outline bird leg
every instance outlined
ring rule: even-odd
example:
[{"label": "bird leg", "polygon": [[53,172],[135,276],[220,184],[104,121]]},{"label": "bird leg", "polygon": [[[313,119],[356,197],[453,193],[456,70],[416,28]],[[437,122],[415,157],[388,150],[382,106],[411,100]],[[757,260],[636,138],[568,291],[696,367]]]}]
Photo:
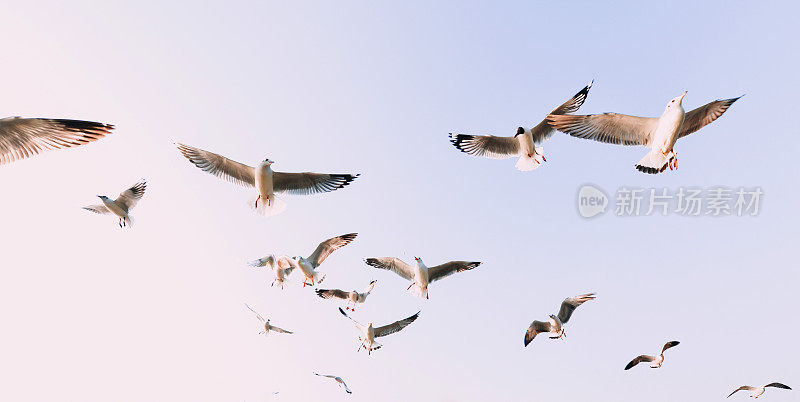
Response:
[{"label": "bird leg", "polygon": [[260,193],[255,201],[254,208],[258,208],[258,202],[261,198],[261,194]]},{"label": "bird leg", "polygon": [[410,290],[411,288],[414,284],[415,283],[411,283],[408,287],[407,290]]}]

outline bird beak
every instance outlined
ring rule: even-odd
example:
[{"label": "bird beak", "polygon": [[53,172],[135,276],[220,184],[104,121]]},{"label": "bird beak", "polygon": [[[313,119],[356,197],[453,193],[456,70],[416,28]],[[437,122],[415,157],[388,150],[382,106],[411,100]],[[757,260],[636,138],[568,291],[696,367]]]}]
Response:
[{"label": "bird beak", "polygon": [[684,97],[685,97],[688,92],[689,91],[684,91],[684,92],[681,96],[680,101],[682,101]]}]

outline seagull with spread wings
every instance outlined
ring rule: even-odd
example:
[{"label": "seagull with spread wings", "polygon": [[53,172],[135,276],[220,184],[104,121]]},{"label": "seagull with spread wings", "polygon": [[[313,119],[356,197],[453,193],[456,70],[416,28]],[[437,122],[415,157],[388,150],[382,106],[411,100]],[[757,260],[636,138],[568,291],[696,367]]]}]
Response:
[{"label": "seagull with spread wings", "polygon": [[363,335],[358,337],[361,342],[357,351],[360,351],[362,348],[368,351],[371,355],[371,351],[379,349],[382,345],[375,341],[375,338],[389,335],[401,330],[417,319],[420,313],[420,311],[409,317],[384,326],[377,327],[373,327],[373,323],[369,323],[369,325],[365,326],[359,323],[345,313],[345,311],[339,308],[340,313],[352,321],[362,334]]},{"label": "seagull with spread wings", "polygon": [[767,387],[772,387],[790,390],[793,389],[788,386],[778,382],[774,382],[769,384],[758,387],[746,386],[742,386],[738,388],[728,395],[728,398],[733,395],[737,392],[741,390],[747,391],[751,391],[750,397],[756,398],[756,399],[764,393]]},{"label": "seagull with spread wings", "polygon": [[671,341],[666,343],[663,347],[661,352],[658,356],[642,355],[635,358],[626,365],[625,370],[628,370],[633,367],[640,363],[645,362],[651,362],[651,368],[660,368],[664,360],[664,353],[667,349],[671,348],[680,344],[680,341]]},{"label": "seagull with spread wings", "polygon": [[247,304],[245,302],[245,306],[256,316],[258,320],[262,322],[264,326],[264,330],[258,333],[261,334],[268,335],[270,331],[274,331],[280,333],[292,334],[293,332],[285,330],[276,326],[270,324],[270,319],[265,319],[257,312]]},{"label": "seagull with spread wings", "polygon": [[316,269],[330,254],[353,241],[356,237],[358,233],[350,233],[325,240],[320,243],[311,255],[307,259],[300,256],[292,257],[289,262],[293,268],[298,268],[305,276],[303,287],[309,285],[306,281],[311,280],[310,286],[314,286],[316,284],[321,283],[325,276],[318,273]]},{"label": "seagull with spread wings", "polygon": [[129,214],[132,209],[144,195],[146,188],[146,181],[143,179],[121,193],[115,200],[103,195],[98,195],[103,205],[91,205],[82,208],[100,214],[111,214],[116,215],[119,219],[119,225],[121,228],[126,226],[131,228],[133,221]]},{"label": "seagull with spread wings", "polygon": [[353,305],[364,303],[371,292],[374,288],[376,280],[372,280],[369,284],[361,293],[355,290],[349,292],[338,289],[320,289],[316,290],[317,295],[322,298],[329,299],[333,298],[334,299],[346,300],[347,302],[346,310],[350,310],[355,311],[355,309],[350,307],[351,303]]},{"label": "seagull with spread wings", "polygon": [[586,302],[595,299],[595,293],[590,293],[572,297],[568,297],[562,303],[558,315],[550,315],[548,322],[538,321],[533,321],[526,332],[524,339],[524,346],[526,346],[540,333],[549,333],[551,339],[562,339],[566,337],[565,331],[563,325],[567,323],[576,308]]},{"label": "seagull with spread wings", "polygon": [[273,254],[267,256],[253,261],[248,262],[248,265],[255,267],[267,267],[274,272],[274,278],[271,286],[277,285],[282,289],[287,277],[294,269],[290,262],[290,258],[284,255],[277,257]]},{"label": "seagull with spread wings", "polygon": [[[521,171],[528,171],[536,169],[546,160],[543,154],[543,148],[535,146],[544,142],[551,137],[554,132],[553,128],[545,120],[543,120],[532,128],[518,127],[516,134],[512,137],[487,135],[481,136],[449,133],[451,143],[459,150],[470,155],[495,159],[503,159],[515,157],[519,157],[516,167]],[[561,115],[576,112],[584,102],[592,85],[593,81],[585,87],[562,105],[553,110],[551,114]]]},{"label": "seagull with spread wings", "polygon": [[315,375],[323,377],[330,378],[336,381],[341,389],[342,386],[348,394],[352,394],[352,392],[341,377],[333,375],[321,374],[314,372]]},{"label": "seagull with spread wings", "polygon": [[711,102],[688,112],[683,111],[682,101],[687,92],[671,100],[659,118],[649,118],[610,113],[591,115],[566,115],[554,113],[547,116],[547,120],[553,128],[575,137],[589,139],[606,143],[628,145],[641,145],[651,149],[636,165],[636,169],[645,173],[656,174],[664,171],[668,166],[671,170],[677,168],[677,157],[673,148],[677,140],[695,132],[719,118],[739,97]]},{"label": "seagull with spread wings", "polygon": [[59,149],[83,145],[97,140],[112,133],[113,125],[88,121],[56,119],[10,117],[0,119],[0,165],[33,156],[43,151],[53,149]]},{"label": "seagull with spread wings", "polygon": [[255,189],[258,193],[252,204],[255,211],[265,216],[277,214],[285,208],[285,204],[276,198],[275,193],[284,193],[302,195],[330,192],[346,186],[360,175],[315,173],[306,172],[300,173],[289,173],[273,171],[271,167],[274,162],[267,158],[255,168],[232,160],[217,154],[183,144],[177,144],[179,151],[193,164],[202,170],[236,184]]},{"label": "seagull with spread wings", "polygon": [[473,269],[481,264],[481,262],[457,261],[453,261],[432,267],[427,267],[419,257],[415,257],[415,266],[412,266],[397,258],[393,257],[383,257],[379,258],[368,258],[364,260],[366,264],[376,268],[392,271],[406,279],[412,281],[407,290],[411,289],[412,293],[420,297],[429,298],[428,289],[429,284],[458,272],[462,272]]}]

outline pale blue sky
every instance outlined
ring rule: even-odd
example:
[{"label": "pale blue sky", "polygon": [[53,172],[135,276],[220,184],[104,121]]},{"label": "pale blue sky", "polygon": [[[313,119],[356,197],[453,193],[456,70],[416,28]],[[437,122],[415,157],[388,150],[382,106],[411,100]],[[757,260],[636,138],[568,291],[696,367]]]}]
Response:
[{"label": "pale blue sky", "polygon": [[[3,6],[0,114],[97,120],[118,125],[114,135],[90,146],[42,155],[0,168],[4,276],[0,284],[2,400],[131,401],[260,401],[276,390],[284,400],[566,401],[721,400],[736,386],[780,381],[800,389],[796,335],[800,327],[796,312],[798,213],[796,130],[798,6],[790,2],[662,2],[658,4],[578,2],[562,5],[514,3],[404,2],[395,5],[340,2],[171,2],[16,2]],[[544,145],[547,164],[534,172],[519,173],[512,162],[475,159],[458,152],[447,142],[447,132],[512,135],[518,125],[531,126],[593,78],[596,82],[580,113],[619,112],[653,117],[685,89],[687,110],[715,99],[748,94],[716,122],[677,144],[681,170],[652,177],[632,168],[645,149],[604,145],[557,134]],[[760,186],[765,192],[760,216],[750,218],[618,217],[607,215],[587,222],[576,213],[575,193],[586,182],[613,192],[617,187]],[[324,238],[355,231],[360,237],[325,261],[326,287],[361,288],[371,279],[379,279],[372,297],[352,315],[362,322],[386,323],[423,310],[417,323],[383,340],[384,347],[371,356],[357,352],[356,329],[327,301],[294,283],[283,291],[269,287],[269,275],[244,264],[267,253],[308,254]],[[364,175],[344,190],[313,197],[286,197],[287,211],[265,220],[248,210],[249,192],[218,180],[190,165],[171,144],[174,139],[248,163],[273,158],[276,170],[358,172]],[[421,255],[429,265],[456,259],[484,261],[479,268],[432,285],[428,302],[411,297],[400,277],[365,266],[362,257]],[[98,194],[114,195],[143,176],[149,190],[134,212],[135,230],[121,231],[114,220],[80,210]],[[562,298],[591,291],[599,297],[576,311],[564,342],[538,338],[525,349],[521,339],[530,321],[555,313]],[[681,340],[660,370],[621,370],[637,354],[654,352],[670,339]],[[244,301],[296,335],[263,338]],[[350,396],[310,372],[338,373],[355,392]],[[798,391],[769,390],[769,401],[793,401]]]}]

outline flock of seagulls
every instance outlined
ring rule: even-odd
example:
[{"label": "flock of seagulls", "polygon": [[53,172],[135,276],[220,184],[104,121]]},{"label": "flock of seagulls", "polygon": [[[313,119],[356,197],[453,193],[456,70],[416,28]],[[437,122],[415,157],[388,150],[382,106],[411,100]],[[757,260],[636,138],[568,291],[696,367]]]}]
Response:
[{"label": "flock of seagulls", "polygon": [[[635,166],[641,172],[654,174],[677,168],[676,141],[715,121],[740,97],[714,101],[688,112],[684,111],[682,104],[686,92],[671,100],[659,118],[648,118],[612,113],[589,115],[574,115],[587,99],[593,80],[563,104],[552,110],[542,121],[530,128],[519,127],[514,136],[502,137],[487,135],[450,134],[450,141],[458,150],[473,156],[500,159],[518,157],[516,167],[521,171],[534,170],[546,161],[541,144],[559,131],[573,136],[612,144],[641,145],[651,149]],[[265,217],[284,211],[286,205],[276,194],[307,195],[335,191],[352,183],[360,174],[344,174],[301,172],[293,173],[273,171],[273,160],[266,158],[253,167],[192,146],[176,143],[178,151],[192,164],[204,171],[230,182],[255,190],[249,203],[252,209]],[[0,120],[0,165],[33,156],[45,150],[67,148],[87,144],[111,134],[114,125],[78,120],[10,117]],[[308,257],[271,254],[248,263],[251,267],[268,267],[273,278],[272,285],[282,288],[294,271],[302,274],[303,287],[320,285],[326,276],[317,269],[335,251],[356,240],[357,233],[349,233],[322,241]],[[393,272],[411,284],[405,289],[417,297],[428,299],[430,284],[456,273],[473,270],[483,263],[476,261],[452,261],[429,267],[418,257],[414,257],[414,264],[409,264],[396,257],[376,257],[363,260],[368,266]],[[357,352],[363,349],[370,353],[383,347],[376,339],[401,331],[419,318],[420,312],[389,324],[375,327],[371,322],[364,326],[344,311],[355,311],[355,306],[366,302],[377,281],[373,280],[362,290],[316,289],[315,293],[322,298],[346,302],[345,310],[338,308],[339,312],[352,322],[359,331]],[[524,346],[528,346],[538,334],[545,333],[552,339],[566,339],[564,327],[578,307],[596,298],[594,292],[564,299],[557,314],[551,314],[547,321],[533,321],[525,333]],[[110,214],[118,218],[120,227],[132,227],[131,211],[144,195],[148,183],[143,179],[120,193],[115,200],[100,194],[101,204],[86,206],[86,210],[100,214]],[[640,363],[650,363],[651,368],[661,368],[666,350],[679,345],[678,340],[665,343],[658,356],[640,355],[627,364],[623,370],[628,370]],[[259,334],[267,335],[272,332],[283,334],[294,334],[273,324],[245,303],[263,326]],[[760,387],[742,386],[733,391],[728,397],[740,391],[750,391],[752,397],[757,398],[768,388],[792,389],[782,383],[774,382]],[[353,393],[340,376],[313,374],[335,380],[348,394]]]}]

